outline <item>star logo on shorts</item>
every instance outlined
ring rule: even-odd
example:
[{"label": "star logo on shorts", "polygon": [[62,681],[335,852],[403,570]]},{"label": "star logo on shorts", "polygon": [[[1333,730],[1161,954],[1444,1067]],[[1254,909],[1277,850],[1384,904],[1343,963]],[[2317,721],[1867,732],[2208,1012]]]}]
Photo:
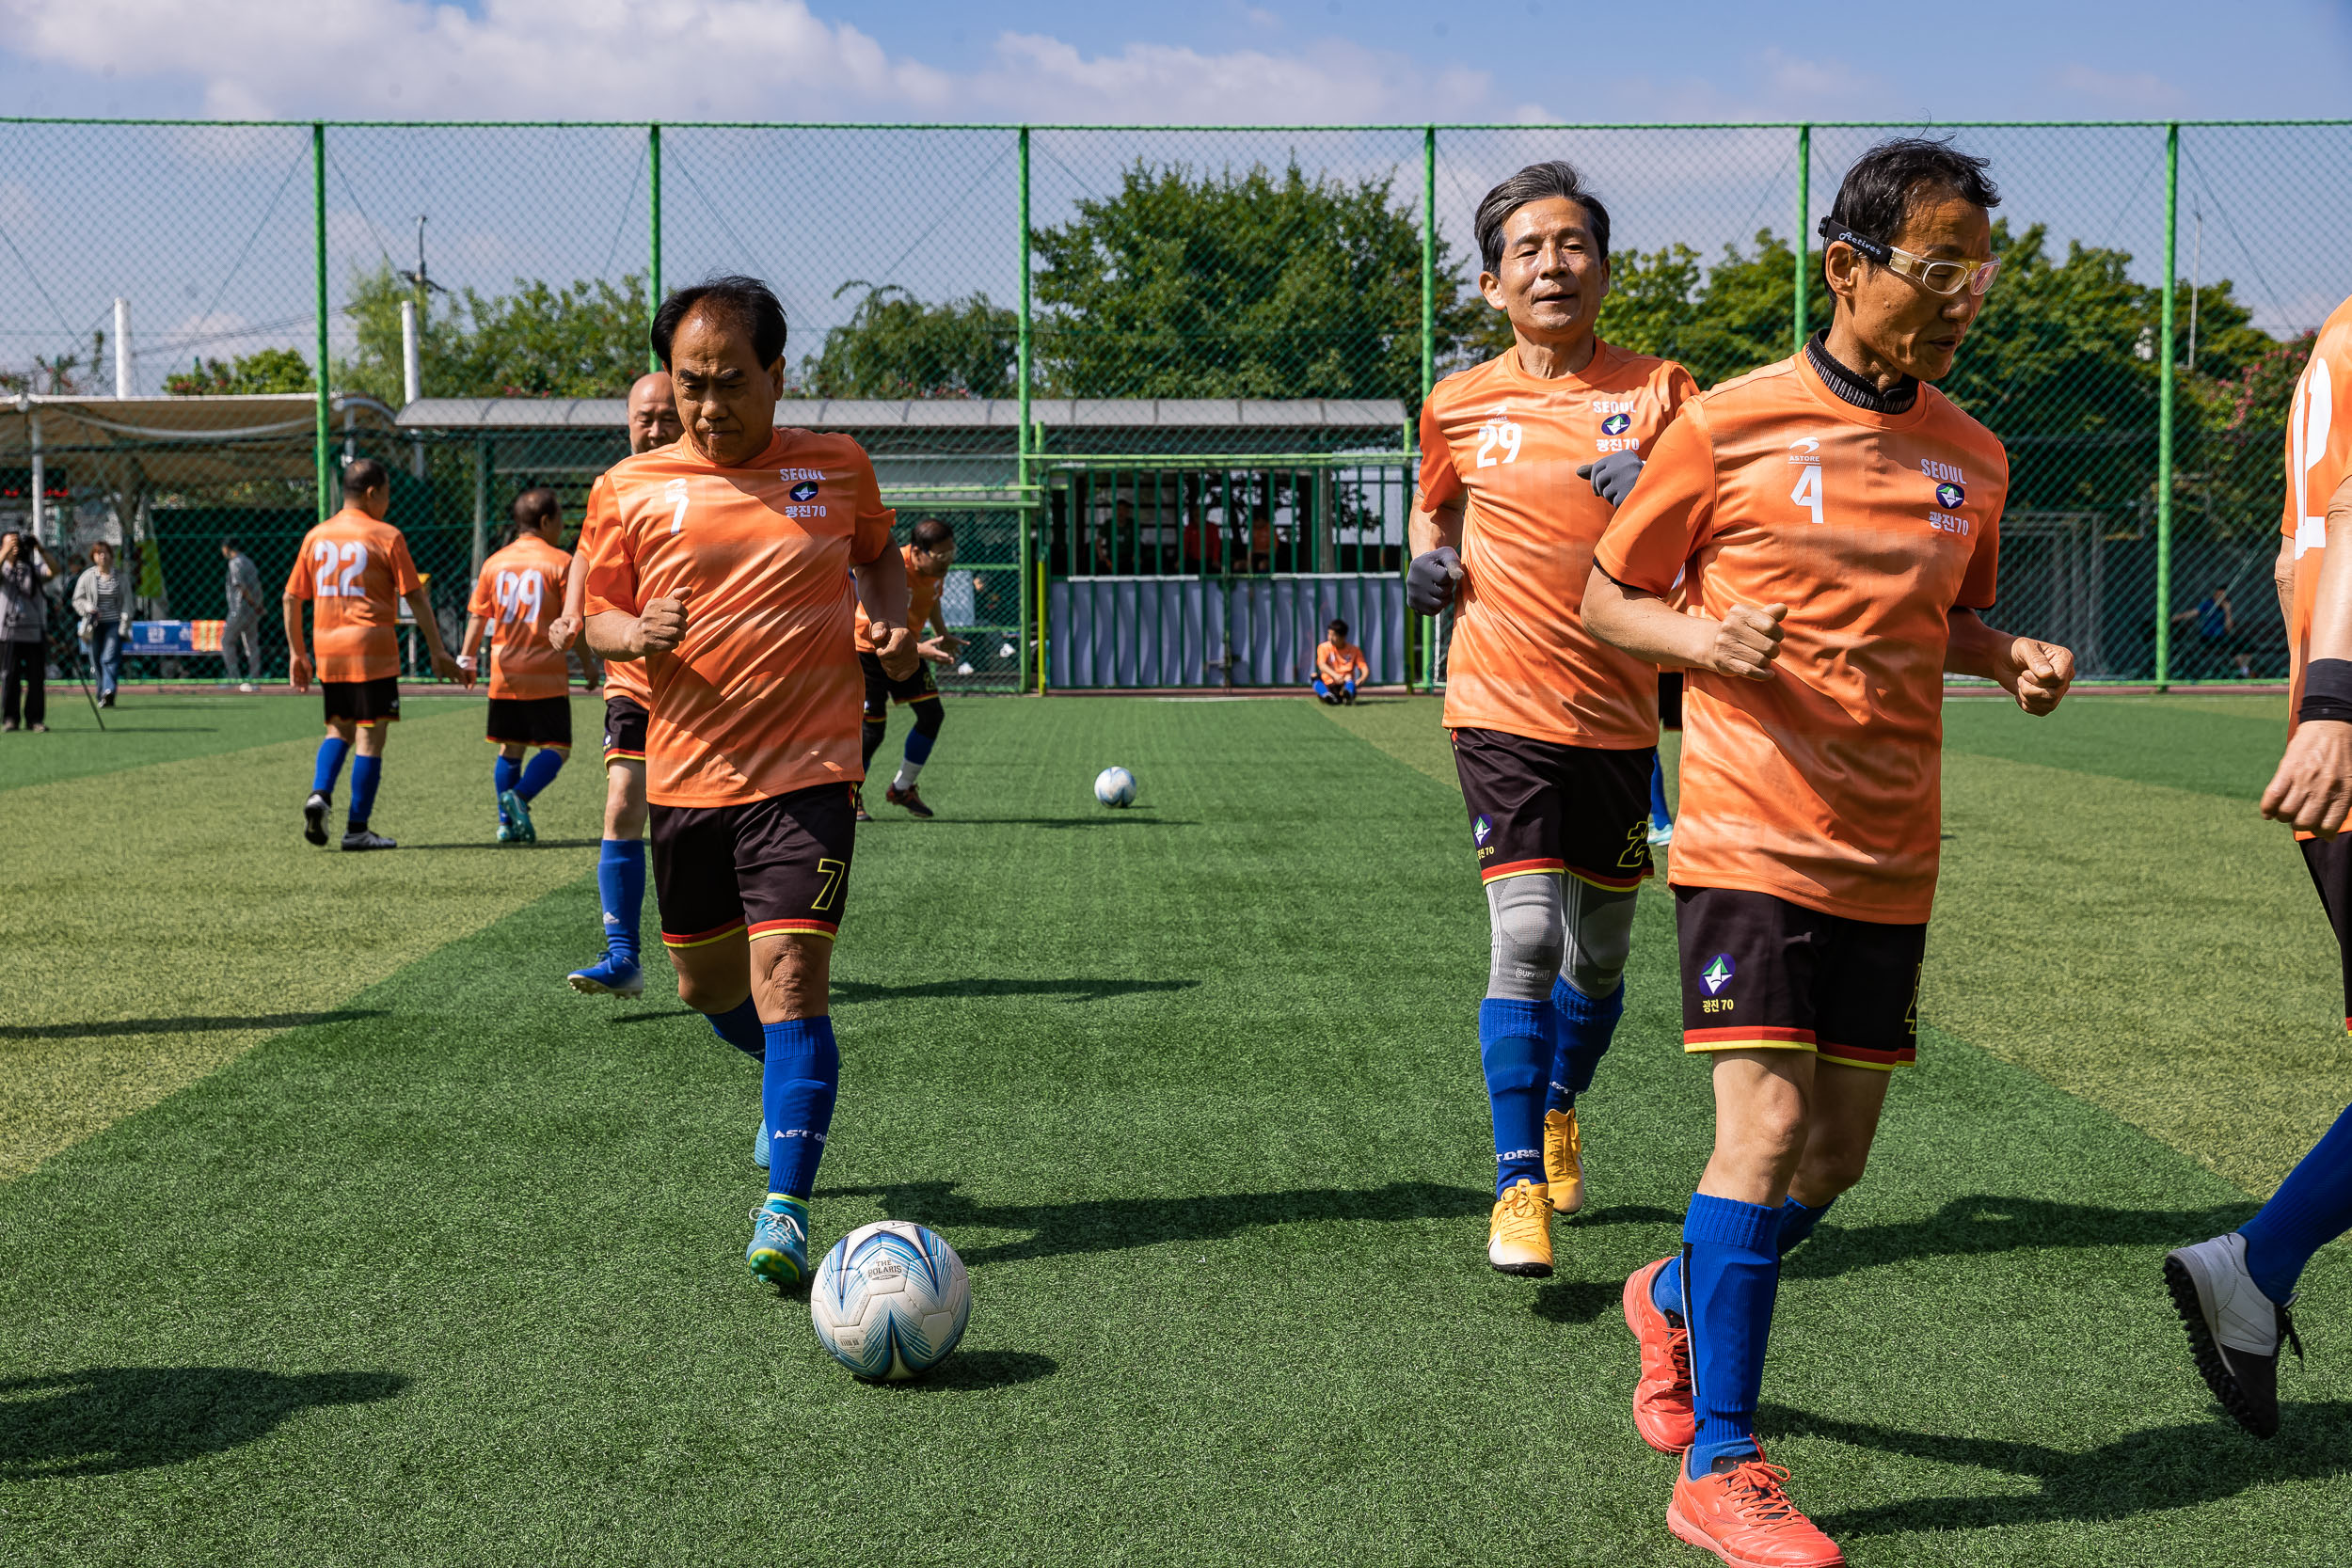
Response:
[{"label": "star logo on shorts", "polygon": [[1473,826],[1474,842],[1479,846],[1484,846],[1493,831],[1491,821],[1483,815],[1475,819]]},{"label": "star logo on shorts", "polygon": [[1700,976],[1708,995],[1716,995],[1731,981],[1736,972],[1736,965],[1729,954],[1717,954],[1701,972]]}]

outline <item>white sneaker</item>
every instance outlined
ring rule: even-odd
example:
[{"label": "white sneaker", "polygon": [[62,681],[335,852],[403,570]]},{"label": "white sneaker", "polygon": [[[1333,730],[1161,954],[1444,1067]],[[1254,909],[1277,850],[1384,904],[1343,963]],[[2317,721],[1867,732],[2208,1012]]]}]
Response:
[{"label": "white sneaker", "polygon": [[255,685],[250,682],[244,682],[239,684],[237,689],[240,693],[250,694],[256,690]]},{"label": "white sneaker", "polygon": [[1662,824],[1654,824],[1647,830],[1647,842],[1653,847],[1665,847],[1671,845],[1674,833],[1674,823],[1669,821]]},{"label": "white sneaker", "polygon": [[2243,1235],[2231,1232],[2168,1253],[2164,1265],[2166,1283],[2188,1335],[2196,1366],[2214,1396],[2238,1423],[2257,1437],[2268,1438],[2278,1432],[2277,1369],[2282,1338],[2302,1354],[2286,1305],[2267,1299],[2249,1275]]}]

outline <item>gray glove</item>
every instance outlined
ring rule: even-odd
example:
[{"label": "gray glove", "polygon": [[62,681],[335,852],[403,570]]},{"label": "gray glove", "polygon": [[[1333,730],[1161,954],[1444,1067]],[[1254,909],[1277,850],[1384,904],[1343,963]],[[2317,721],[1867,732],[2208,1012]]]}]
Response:
[{"label": "gray glove", "polygon": [[1410,610],[1424,615],[1436,615],[1454,602],[1463,574],[1458,553],[1451,546],[1440,546],[1413,558],[1406,576],[1406,599]]},{"label": "gray glove", "polygon": [[1575,470],[1577,477],[1589,480],[1595,493],[1613,507],[1621,505],[1633,489],[1644,467],[1644,461],[1633,451],[1622,450],[1579,467]]}]

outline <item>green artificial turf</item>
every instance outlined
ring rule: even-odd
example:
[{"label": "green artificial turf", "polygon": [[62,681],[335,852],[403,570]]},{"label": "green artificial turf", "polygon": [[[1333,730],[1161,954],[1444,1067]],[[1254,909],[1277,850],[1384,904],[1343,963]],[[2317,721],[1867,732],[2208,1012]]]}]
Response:
[{"label": "green artificial turf", "polygon": [[[70,682],[48,689],[46,735],[22,731],[0,735],[0,791],[238,751],[274,742],[322,734],[322,706],[318,696],[160,693],[126,689],[118,694],[119,707],[101,713],[94,709],[82,689]],[[408,700],[413,714],[419,700]]]},{"label": "green artificial turf", "polygon": [[[304,860],[249,847],[278,899],[342,900],[355,923],[431,903],[450,940],[355,983],[305,1022],[0,1186],[0,1559],[18,1563],[1694,1563],[1661,1523],[1671,1466],[1634,1436],[1625,1409],[1636,1361],[1616,1307],[1624,1275],[1671,1247],[1708,1137],[1705,1066],[1680,1053],[1666,900],[1645,894],[1626,1022],[1586,1108],[1595,1210],[1559,1231],[1559,1278],[1502,1278],[1482,1260],[1492,1164],[1473,1031],[1486,938],[1455,792],[1427,763],[1428,705],[1364,706],[1334,721],[1305,703],[958,702],[924,787],[944,816],[864,829],[835,976],[846,1083],[814,1211],[818,1243],[885,1213],[938,1227],[971,1263],[975,1310],[965,1348],[925,1385],[862,1386],[822,1357],[804,1313],[742,1276],[755,1070],[663,995],[618,1005],[561,990],[596,921],[587,849]],[[2223,1422],[2195,1378],[2155,1273],[2161,1252],[2250,1212],[2242,1185],[1986,1049],[1932,1010],[1919,1067],[1899,1075],[1874,1170],[1787,1270],[1762,1427],[1802,1500],[1860,1564],[2333,1563],[2351,1558],[2352,1362],[2336,1347],[2352,1292],[2339,1251],[2306,1277],[2311,1367],[2286,1370],[2287,1431],[2265,1446]],[[2218,795],[1995,756],[1953,769],[1957,846],[2078,801],[2189,806]],[[229,896],[212,921],[297,975],[320,944],[287,944],[266,900]],[[164,1003],[127,962],[108,988],[40,1000],[45,1027]],[[267,748],[153,769],[194,800],[215,772],[254,792],[289,764]],[[156,811],[137,818],[161,860],[201,860],[213,821]],[[2269,905],[2227,904],[2250,947],[2315,917],[2292,884]],[[452,740],[403,735],[414,757],[450,756],[451,785],[411,781],[410,810],[474,787]],[[2115,907],[2141,884],[2121,850],[2044,866],[2046,880],[2116,879]],[[1102,812],[1087,783],[1115,761],[1142,782],[1134,812]],[[1947,915],[2004,891],[2003,862],[1947,889]],[[2170,974],[2171,1006],[2187,1012],[2228,979]],[[109,942],[170,929],[168,911],[129,909]],[[2050,950],[2099,944],[2099,932],[2044,919]],[[436,902],[443,876],[478,879],[462,915]],[[2010,977],[2050,998],[2057,974]]]}]

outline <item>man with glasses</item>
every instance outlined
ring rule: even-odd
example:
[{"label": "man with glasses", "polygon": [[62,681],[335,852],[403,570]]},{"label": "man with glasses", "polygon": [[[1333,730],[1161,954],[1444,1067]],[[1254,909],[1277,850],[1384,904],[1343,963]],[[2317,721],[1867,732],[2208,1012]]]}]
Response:
[{"label": "man with glasses", "polygon": [[[1947,670],[1994,679],[2034,715],[2055,708],[2074,674],[2067,649],[1992,630],[1978,613],[1993,605],[2008,462],[1998,439],[1927,385],[1947,374],[1994,277],[1985,163],[1937,141],[1903,137],[1875,146],[1848,172],[1823,232],[1834,323],[1795,356],[1701,394],[1658,441],[1639,485],[1600,540],[1583,602],[1586,627],[1629,655],[1689,669],[1673,865],[1688,1052],[1709,1053],[1717,1116],[1714,1149],[1687,1213],[1682,1252],[1634,1273],[1623,1300],[1642,1352],[1634,1423],[1654,1448],[1684,1453],[1667,1515],[1672,1530],[1730,1563],[1817,1568],[1844,1561],[1838,1548],[1793,1506],[1753,1428],[1782,1257],[1862,1175],[1894,1066],[1915,1058],[1918,979],[1938,867],[1942,687]],[[1668,601],[1682,582],[1690,613]]]}]

